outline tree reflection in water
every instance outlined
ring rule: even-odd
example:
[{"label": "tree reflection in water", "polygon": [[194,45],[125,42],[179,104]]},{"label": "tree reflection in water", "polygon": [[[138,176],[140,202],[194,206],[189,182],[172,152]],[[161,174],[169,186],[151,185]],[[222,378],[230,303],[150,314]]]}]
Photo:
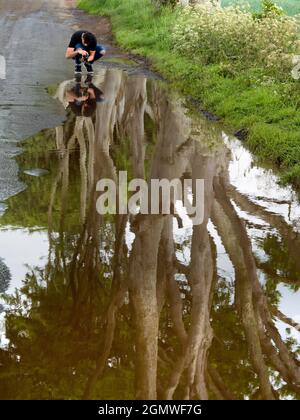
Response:
[{"label": "tree reflection in water", "polygon": [[[49,255],[47,266],[29,270],[21,291],[8,299],[10,306],[5,320],[9,347],[0,351],[0,393],[2,398],[199,399],[261,399],[300,398],[300,383],[299,346],[290,336],[284,337],[279,333],[277,319],[299,331],[299,325],[279,311],[277,285],[282,281],[296,291],[299,286],[298,238],[281,217],[267,212],[230,186],[228,171],[230,153],[223,143],[220,130],[187,110],[181,99],[170,93],[162,83],[139,76],[131,76],[119,70],[104,69],[93,81],[103,91],[105,100],[98,103],[93,116],[75,116],[69,111],[65,125],[43,133],[44,149],[36,153],[41,160],[48,159],[46,148],[55,148],[57,152],[50,185],[39,183],[39,194],[29,188],[24,194],[36,201],[36,224],[40,224],[39,214],[47,204],[47,222],[49,241]],[[99,215],[96,210],[96,182],[105,177],[116,181],[119,170],[127,170],[130,179],[179,178],[205,179],[205,215],[203,224],[194,226],[177,215]],[[259,245],[270,258],[262,262],[253,252],[253,245],[245,223],[236,210],[236,206],[268,223],[280,233],[276,240],[269,235]],[[208,222],[213,224],[234,267],[233,279],[222,278],[217,268],[217,247]],[[14,201],[15,205],[30,213],[21,194]],[[64,103],[67,88],[65,83],[58,89],[58,96]],[[258,269],[266,275],[264,287],[259,280]],[[32,159],[32,153],[27,152],[27,160]]]}]

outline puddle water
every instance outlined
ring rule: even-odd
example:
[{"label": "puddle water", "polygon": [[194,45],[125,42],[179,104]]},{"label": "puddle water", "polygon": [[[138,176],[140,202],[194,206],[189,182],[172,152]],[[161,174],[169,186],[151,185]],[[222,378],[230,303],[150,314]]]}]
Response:
[{"label": "puddle water", "polygon": [[[0,218],[0,292],[7,292],[3,295],[1,327],[0,370],[0,398],[57,399],[156,399],[243,399],[300,398],[299,341],[300,321],[299,298],[300,272],[299,249],[300,209],[296,195],[291,189],[278,186],[276,176],[272,171],[258,167],[239,141],[226,137],[216,124],[207,121],[187,108],[184,101],[159,81],[115,68],[104,67],[92,79],[61,82],[56,94],[57,104],[66,108],[66,122],[54,129],[46,129],[24,142],[24,153],[17,157],[21,182],[28,188],[8,200]],[[195,200],[195,180],[204,179],[204,223],[193,224],[181,200],[173,201],[173,214],[99,214],[96,207],[100,194],[95,187],[100,179],[118,180],[119,171],[127,171],[128,182],[133,179],[189,179],[193,180],[189,196]]]}]

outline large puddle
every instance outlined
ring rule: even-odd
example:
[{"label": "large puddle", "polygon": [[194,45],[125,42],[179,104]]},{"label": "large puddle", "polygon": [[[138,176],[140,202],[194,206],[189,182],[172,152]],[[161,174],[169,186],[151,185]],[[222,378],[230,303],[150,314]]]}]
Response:
[{"label": "large puddle", "polygon": [[[299,358],[300,330],[299,287],[300,283],[299,234],[300,208],[296,194],[289,188],[279,187],[274,171],[259,167],[238,140],[227,137],[216,124],[209,122],[189,109],[185,102],[159,81],[115,68],[102,68],[92,80],[65,81],[57,88],[57,107],[65,106],[67,118],[62,126],[42,131],[24,143],[24,153],[17,157],[21,182],[28,188],[4,203],[0,209],[0,292],[6,292],[2,299],[0,365],[0,398],[35,399],[141,399],[298,399],[300,395],[300,375]],[[96,205],[100,193],[95,190],[99,179],[118,181],[119,171],[127,171],[128,179],[145,179],[149,184],[152,179],[192,179],[190,198],[195,200],[194,188],[196,179],[204,179],[204,211],[202,224],[193,224],[181,200],[172,203],[173,214],[99,214]]]}]

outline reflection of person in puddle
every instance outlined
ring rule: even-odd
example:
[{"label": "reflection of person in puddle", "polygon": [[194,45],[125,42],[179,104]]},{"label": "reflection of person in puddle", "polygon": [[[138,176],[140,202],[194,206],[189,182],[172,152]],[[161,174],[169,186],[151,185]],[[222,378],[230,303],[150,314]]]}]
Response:
[{"label": "reflection of person in puddle", "polygon": [[76,116],[80,116],[91,117],[94,113],[96,109],[97,103],[102,102],[103,100],[103,92],[92,83],[92,76],[88,76],[84,84],[81,83],[81,76],[77,76],[75,85],[71,89],[66,91],[65,98],[68,102],[68,106]]},{"label": "reflection of person in puddle", "polygon": [[90,32],[81,30],[74,33],[71,38],[69,45],[66,52],[66,58],[75,60],[75,73],[80,75],[81,71],[81,65],[83,62],[89,75],[93,73],[92,64],[97,60],[98,60],[106,53],[105,49],[101,44],[97,44],[97,40],[95,36]]}]

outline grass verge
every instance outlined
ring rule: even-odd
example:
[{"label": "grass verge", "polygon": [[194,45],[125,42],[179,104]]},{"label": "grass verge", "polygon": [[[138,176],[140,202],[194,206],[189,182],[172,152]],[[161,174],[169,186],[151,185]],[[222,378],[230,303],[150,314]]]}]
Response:
[{"label": "grass verge", "polygon": [[275,164],[279,169],[282,181],[290,183],[299,188],[300,184],[300,115],[299,111],[300,101],[299,82],[295,82],[292,77],[290,82],[271,81],[261,82],[261,76],[255,68],[247,69],[234,74],[224,66],[217,64],[201,66],[191,59],[180,54],[173,49],[171,34],[178,18],[178,9],[162,8],[158,9],[151,0],[79,0],[78,6],[89,13],[108,16],[112,19],[113,30],[116,40],[121,47],[149,58],[153,64],[153,68],[158,71],[185,95],[190,96],[201,101],[204,107],[222,118],[227,128],[232,127],[232,131],[246,128],[248,132],[246,144],[257,157]]}]

